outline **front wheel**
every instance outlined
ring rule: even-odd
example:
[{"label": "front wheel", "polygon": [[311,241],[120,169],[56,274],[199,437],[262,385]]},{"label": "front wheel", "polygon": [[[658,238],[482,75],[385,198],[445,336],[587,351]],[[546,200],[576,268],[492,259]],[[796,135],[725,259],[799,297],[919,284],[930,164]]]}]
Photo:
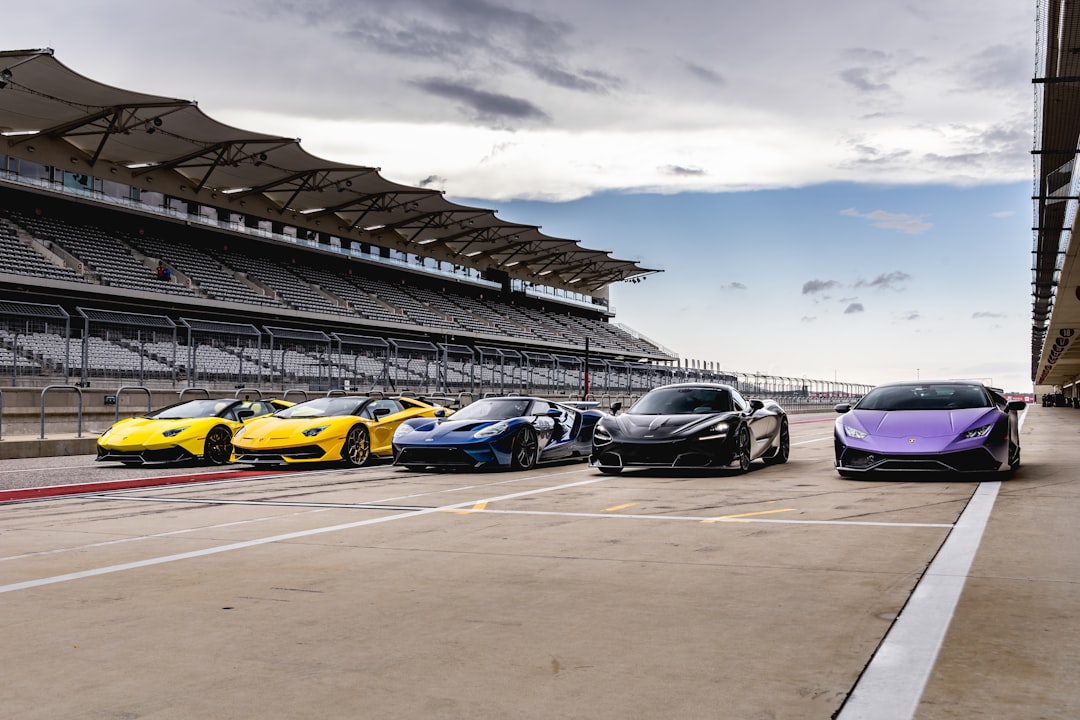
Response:
[{"label": "front wheel", "polygon": [[790,439],[788,423],[786,419],[781,422],[778,444],[772,454],[764,457],[763,460],[768,465],[787,463],[790,453]]},{"label": "front wheel", "polygon": [[207,434],[204,447],[204,460],[213,465],[220,465],[230,462],[233,450],[232,432],[225,426],[219,425],[212,428]]},{"label": "front wheel", "polygon": [[342,453],[342,458],[350,467],[359,467],[364,465],[369,461],[371,450],[370,437],[366,427],[362,425],[355,425],[349,430],[344,443]]},{"label": "front wheel", "polygon": [[1020,465],[1020,446],[1010,441],[1009,446],[1009,471],[1015,471]]},{"label": "front wheel", "polygon": [[735,462],[739,473],[745,473],[749,471],[751,460],[751,444],[750,433],[746,425],[739,428],[736,440]]},{"label": "front wheel", "polygon": [[513,438],[511,453],[511,469],[518,470],[528,470],[534,467],[538,461],[539,445],[535,431],[530,427],[526,426],[521,428]]}]

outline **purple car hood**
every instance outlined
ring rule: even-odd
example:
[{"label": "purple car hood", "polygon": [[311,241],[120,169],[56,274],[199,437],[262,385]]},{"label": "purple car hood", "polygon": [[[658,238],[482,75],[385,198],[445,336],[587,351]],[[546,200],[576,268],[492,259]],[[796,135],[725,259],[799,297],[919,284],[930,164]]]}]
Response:
[{"label": "purple car hood", "polygon": [[970,408],[951,410],[908,410],[896,411],[854,410],[852,413],[864,430],[874,435],[885,437],[936,437],[951,436],[986,423],[979,422],[983,417],[994,413],[994,408]]}]

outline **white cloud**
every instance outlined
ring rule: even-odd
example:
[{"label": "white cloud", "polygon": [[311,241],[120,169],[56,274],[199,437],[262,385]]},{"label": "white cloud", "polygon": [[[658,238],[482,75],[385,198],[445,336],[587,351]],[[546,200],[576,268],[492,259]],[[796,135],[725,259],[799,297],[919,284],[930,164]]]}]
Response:
[{"label": "white cloud", "polygon": [[[177,9],[113,0],[101,7],[45,0],[4,9],[8,47],[52,46],[75,71],[111,84],[196,100],[208,115],[246,129],[299,137],[313,154],[382,166],[389,177],[414,182],[435,174],[447,179],[449,192],[464,197],[569,199],[604,191],[720,191],[801,186],[838,181],[977,184],[1030,178],[1030,32],[1026,9],[1004,0],[981,4],[976,12],[963,0],[920,0],[869,8],[856,0],[811,4],[790,0],[764,4],[670,0],[661,9],[647,0],[625,0],[614,13],[608,6],[559,0],[554,2],[475,0],[327,0],[223,3],[195,0]],[[768,28],[770,53],[759,53],[763,29]],[[190,38],[197,35],[201,51],[190,53]],[[122,42],[102,44],[100,37],[122,37]],[[64,25],[41,20],[60,14]],[[507,149],[489,159],[493,146]]]},{"label": "white cloud", "polygon": [[876,210],[869,212],[860,212],[852,207],[841,211],[841,215],[871,220],[873,225],[879,228],[897,230],[906,234],[922,234],[934,226],[918,217],[903,213],[895,213],[882,210]]}]

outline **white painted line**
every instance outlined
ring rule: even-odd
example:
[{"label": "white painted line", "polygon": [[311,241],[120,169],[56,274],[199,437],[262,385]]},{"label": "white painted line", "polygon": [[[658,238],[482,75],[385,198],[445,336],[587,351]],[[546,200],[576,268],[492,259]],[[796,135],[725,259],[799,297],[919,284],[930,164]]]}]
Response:
[{"label": "white painted line", "polygon": [[426,506],[410,506],[362,503],[329,503],[289,501],[231,500],[204,498],[151,497],[132,496],[88,495],[84,498],[115,502],[169,503],[199,505],[271,507],[296,507],[326,509],[352,509],[396,511],[409,510],[417,511],[431,509]]},{"label": "white painted line", "polygon": [[951,621],[1000,487],[999,481],[981,483],[905,606],[855,686],[851,695],[837,716],[837,720],[913,720]]},{"label": "white painted line", "polygon": [[456,504],[353,522],[289,533],[155,558],[32,580],[0,586],[0,594],[118,572],[211,555],[263,545],[398,520],[418,517],[437,512],[473,507],[481,502],[494,502],[588,485],[610,480],[607,475],[577,482],[522,491],[501,496],[470,500]]},{"label": "white painted line", "polygon": [[320,512],[325,512],[327,509],[314,509],[301,512],[283,514],[219,524],[201,526],[145,535],[121,538],[76,546],[31,552],[18,555],[0,557],[0,562],[43,556],[76,551],[80,552],[91,548],[104,547],[113,545],[168,537],[222,528],[239,526]]},{"label": "white painted line", "polygon": [[[247,504],[254,505],[311,507],[308,511],[281,515],[275,515],[221,524],[208,525],[73,546],[0,557],[0,562],[68,552],[81,551],[92,548],[154,539],[208,530],[275,520],[286,517],[322,512],[339,507],[366,509],[366,505],[357,504],[337,506],[326,504],[285,503],[225,501],[196,498],[157,498],[131,494],[161,490],[161,487],[142,488],[111,491],[104,493],[80,495],[78,499],[117,501],[154,501],[199,504]],[[401,506],[379,505],[391,502],[474,489],[480,489],[515,483],[527,479],[535,479],[536,475],[530,476],[519,475],[514,477],[483,484],[474,484],[414,493],[369,501],[373,509],[400,510]],[[206,485],[220,485],[264,479],[257,477],[248,479],[222,480],[186,484],[185,489]],[[545,473],[544,478],[573,474],[573,472]],[[336,469],[310,472],[314,475],[346,471]],[[265,478],[271,480],[288,476],[278,475]],[[404,509],[415,510],[414,505]]]},{"label": "white painted line", "polygon": [[828,436],[814,439],[791,443],[792,446],[796,446],[808,444],[818,442],[825,440],[831,439],[833,437],[830,435]]},{"label": "white painted line", "polygon": [[916,523],[828,520],[803,520],[733,517],[695,516],[647,515],[608,513],[580,513],[566,512],[483,509],[472,511],[478,514],[532,515],[541,516],[614,519],[628,519],[662,521],[662,520],[718,523],[753,523],[807,525],[855,526],[890,527],[953,528],[952,523]]}]

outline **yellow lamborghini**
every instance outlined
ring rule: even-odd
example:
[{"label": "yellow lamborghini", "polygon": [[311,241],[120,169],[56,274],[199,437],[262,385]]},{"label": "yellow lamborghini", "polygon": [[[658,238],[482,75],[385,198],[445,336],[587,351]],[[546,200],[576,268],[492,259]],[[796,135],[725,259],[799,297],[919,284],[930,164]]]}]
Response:
[{"label": "yellow lamborghini", "polygon": [[436,411],[448,415],[451,411],[439,405],[413,397],[377,398],[362,396],[337,396],[319,398],[299,403],[272,415],[249,422],[234,437],[234,461],[255,465],[277,465],[297,463],[342,462],[355,467],[365,465],[373,456],[391,458],[393,433],[404,420],[421,417],[436,417]]},{"label": "yellow lamborghini", "polygon": [[143,416],[119,420],[101,435],[97,443],[97,461],[117,461],[127,465],[131,465],[203,461],[215,465],[230,462],[233,434],[252,418],[269,414],[290,407],[292,403],[279,400],[197,399],[175,404]]}]

